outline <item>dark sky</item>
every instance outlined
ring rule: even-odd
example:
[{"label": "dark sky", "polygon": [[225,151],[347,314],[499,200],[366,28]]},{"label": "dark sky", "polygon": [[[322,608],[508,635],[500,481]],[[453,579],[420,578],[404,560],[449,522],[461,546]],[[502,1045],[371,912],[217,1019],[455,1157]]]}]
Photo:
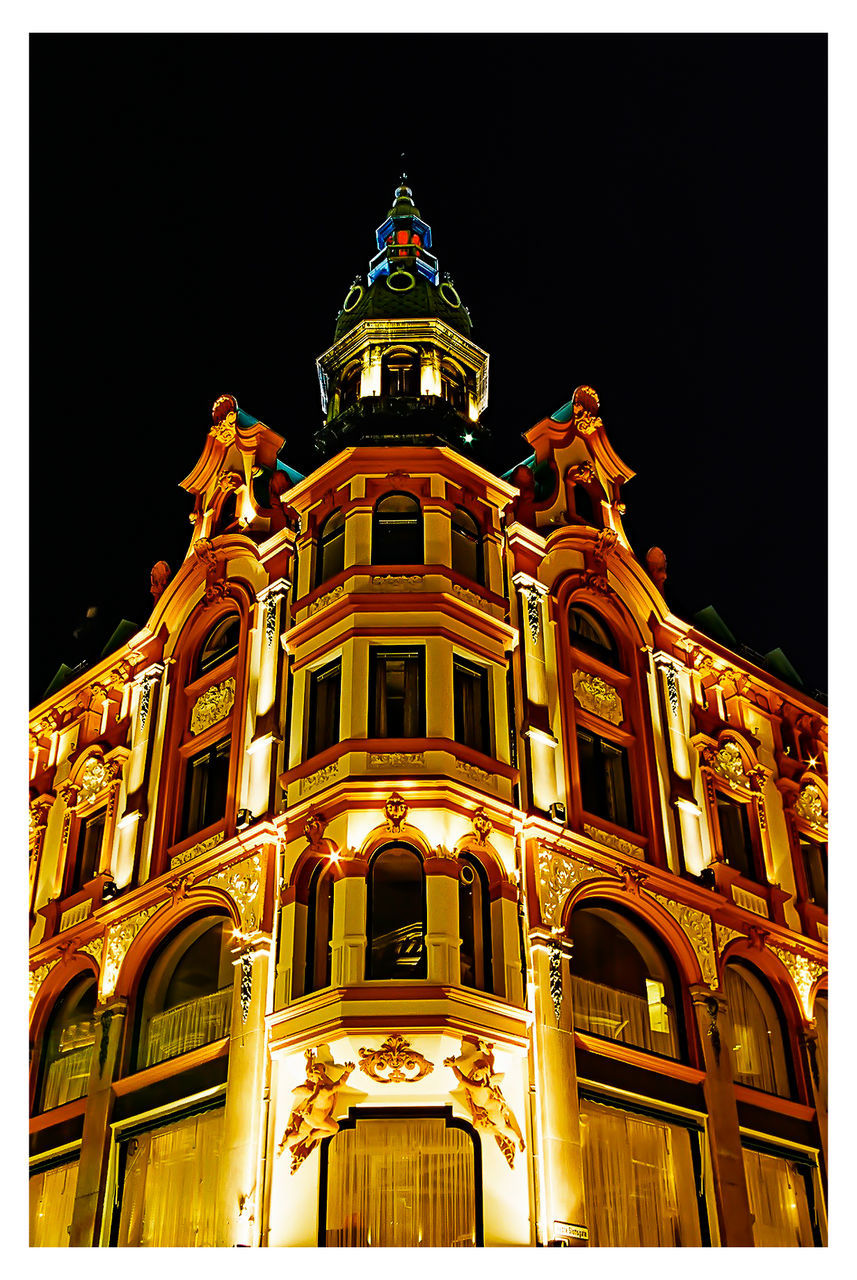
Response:
[{"label": "dark sky", "polygon": [[826,688],[825,582],[826,366],[826,38],[822,36],[40,36],[31,39],[31,701],[37,702],[61,661],[76,663],[85,649],[71,634],[91,605],[108,633],[122,616],[142,625],[150,612],[149,569],[162,557],[175,569],[188,548],[191,498],[177,487],[203,449],[213,400],[224,391],[287,438],[282,458],[304,472],[317,463],[310,438],[322,421],[314,359],[332,342],[334,320],[354,273],[365,271],[399,176],[402,150],[418,207],[433,229],[435,252],[472,312],[474,340],[491,355],[489,410],[496,472],[504,471],[528,452],[519,434],[567,401],[581,382],[596,387],[611,443],[638,475],[625,487],[626,530],[639,557],[655,542],[668,556],[667,600],[684,618],[712,603],[741,642],[762,653],[781,645],[810,690]]}]

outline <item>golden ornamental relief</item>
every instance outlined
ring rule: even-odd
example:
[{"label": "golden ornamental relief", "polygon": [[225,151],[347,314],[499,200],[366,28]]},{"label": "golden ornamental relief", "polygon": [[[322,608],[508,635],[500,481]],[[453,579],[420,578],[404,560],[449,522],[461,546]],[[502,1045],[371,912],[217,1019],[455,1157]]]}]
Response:
[{"label": "golden ornamental relief", "polygon": [[473,816],[471,820],[472,830],[476,838],[478,844],[484,846],[488,840],[493,830],[493,822],[484,808],[480,807]]},{"label": "golden ornamental relief", "polygon": [[373,768],[396,767],[423,767],[425,762],[424,753],[415,753],[394,752],[390,753],[368,753],[368,767]]},{"label": "golden ornamental relief", "polygon": [[45,979],[53,968],[58,962],[59,957],[29,972],[29,1004],[31,1009],[40,988]]},{"label": "golden ornamental relief", "polygon": [[339,584],[328,592],[318,597],[310,603],[309,608],[310,615],[314,614],[342,597],[345,593],[345,589],[343,584]]},{"label": "golden ornamental relief", "polygon": [[328,765],[310,775],[303,777],[299,780],[299,790],[302,795],[313,790],[337,776],[339,772],[339,757]]},{"label": "golden ornamental relief", "polygon": [[719,923],[715,924],[715,933],[716,937],[718,954],[722,955],[729,943],[736,938],[746,937],[747,935],[737,930],[731,928]]},{"label": "golden ornamental relief", "polygon": [[108,931],[103,964],[101,970],[101,982],[99,996],[102,1000],[111,995],[115,990],[122,964],[132,942],[147,921],[162,904],[156,905],[140,911],[127,919],[111,927]]},{"label": "golden ornamental relief", "polygon": [[615,850],[639,860],[644,859],[644,849],[612,833],[605,832],[584,822],[584,832],[594,840]]},{"label": "golden ornamental relief", "polygon": [[106,787],[117,777],[121,767],[117,761],[106,761],[98,755],[89,757],[84,767],[78,783],[78,794],[76,803],[85,805],[89,803]]},{"label": "golden ornamental relief", "polygon": [[620,724],[624,717],[622,701],[617,690],[601,678],[581,670],[576,670],[573,675],[573,690],[575,699],[583,709],[615,725]]},{"label": "golden ornamental relief", "polygon": [[719,986],[714,950],[712,923],[710,917],[702,912],[685,904],[678,903],[655,893],[651,894],[676,920],[689,940],[698,959],[703,979],[712,990]]},{"label": "golden ornamental relief", "polygon": [[355,1063],[335,1064],[328,1044],[322,1043],[316,1048],[306,1049],[306,1080],[292,1091],[292,1107],[284,1133],[277,1149],[277,1157],[288,1149],[291,1159],[290,1174],[294,1174],[306,1158],[323,1139],[337,1133],[340,1125],[333,1117],[339,1094],[346,1088],[348,1079],[354,1069]]},{"label": "golden ornamental relief", "polygon": [[235,696],[235,677],[228,677],[223,682],[208,689],[195,701],[191,714],[190,727],[191,734],[197,735],[226,717],[234,704]]},{"label": "golden ornamental relief", "polygon": [[802,1010],[807,1021],[812,1019],[812,1011],[810,996],[815,982],[827,972],[825,966],[805,956],[768,944],[771,951],[775,953],[788,971],[799,997]]},{"label": "golden ornamental relief", "polygon": [[549,846],[540,845],[538,854],[539,870],[539,892],[543,922],[550,927],[560,928],[564,902],[575,886],[589,879],[606,874]]},{"label": "golden ornamental relief", "polygon": [[204,882],[223,889],[230,895],[238,908],[242,931],[252,933],[258,926],[258,918],[255,910],[256,902],[263,879],[261,857],[256,853],[236,864],[232,864],[223,870],[207,877]]},{"label": "golden ornamental relief", "polygon": [[399,833],[402,824],[406,821],[409,807],[401,795],[394,791],[387,800],[384,807],[386,818],[387,829],[392,833]]},{"label": "golden ornamental relief", "polygon": [[603,426],[602,420],[597,416],[600,405],[599,398],[594,389],[588,386],[580,386],[575,391],[573,397],[573,410],[574,424],[578,432],[583,435],[589,435]]},{"label": "golden ornamental relief", "polygon": [[736,744],[732,742],[727,742],[716,752],[712,766],[715,772],[732,784],[746,785],[747,779],[741,754]]},{"label": "golden ornamental relief", "polygon": [[801,789],[799,795],[794,804],[794,811],[797,816],[805,821],[816,830],[826,835],[828,830],[828,815],[820,789],[814,783],[807,783]]},{"label": "golden ornamental relief", "polygon": [[171,869],[179,866],[219,846],[224,840],[224,835],[220,833],[199,842],[188,849],[178,854],[171,859]]},{"label": "golden ornamental relief", "polygon": [[469,1115],[475,1127],[492,1135],[510,1167],[514,1168],[515,1149],[525,1150],[525,1142],[517,1121],[502,1093],[501,1084],[505,1076],[496,1070],[492,1044],[472,1036],[462,1036],[459,1055],[446,1058],[443,1064],[451,1069],[460,1085],[449,1093]]},{"label": "golden ornamental relief", "polygon": [[105,939],[103,935],[81,945],[77,950],[90,954],[100,969],[102,960],[102,956]]},{"label": "golden ornamental relief", "polygon": [[375,1082],[383,1084],[418,1081],[433,1071],[433,1064],[414,1048],[406,1038],[397,1034],[387,1036],[380,1049],[376,1050],[362,1047],[358,1049],[360,1060],[359,1069]]}]

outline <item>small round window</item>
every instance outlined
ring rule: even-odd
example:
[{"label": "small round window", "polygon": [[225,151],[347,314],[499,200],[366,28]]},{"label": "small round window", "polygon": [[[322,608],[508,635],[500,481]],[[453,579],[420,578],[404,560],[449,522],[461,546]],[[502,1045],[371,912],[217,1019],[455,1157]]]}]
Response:
[{"label": "small round window", "polygon": [[449,282],[445,282],[440,285],[440,294],[444,301],[451,307],[457,309],[461,304],[460,298],[455,288]]},{"label": "small round window", "polygon": [[414,287],[416,282],[414,276],[408,271],[400,269],[393,272],[387,277],[387,287],[396,292],[402,292],[407,291]]},{"label": "small round window", "polygon": [[343,305],[343,309],[346,313],[352,311],[362,299],[364,291],[362,285],[354,285],[347,295]]}]

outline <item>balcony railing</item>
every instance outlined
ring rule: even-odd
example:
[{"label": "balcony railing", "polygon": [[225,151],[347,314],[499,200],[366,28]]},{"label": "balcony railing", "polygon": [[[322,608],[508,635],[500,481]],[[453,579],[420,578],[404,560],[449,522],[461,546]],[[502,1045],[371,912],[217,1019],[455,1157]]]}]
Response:
[{"label": "balcony railing", "polygon": [[150,1066],[187,1052],[228,1035],[231,1006],[232,988],[226,987],[211,994],[182,1003],[153,1016],[149,1023],[145,1065]]},{"label": "balcony railing", "polygon": [[[679,1052],[674,1013],[664,1001],[652,1005],[645,999],[572,975],[573,1020],[576,1030],[618,1041],[677,1059]],[[664,1030],[656,1029],[659,1024]]]}]

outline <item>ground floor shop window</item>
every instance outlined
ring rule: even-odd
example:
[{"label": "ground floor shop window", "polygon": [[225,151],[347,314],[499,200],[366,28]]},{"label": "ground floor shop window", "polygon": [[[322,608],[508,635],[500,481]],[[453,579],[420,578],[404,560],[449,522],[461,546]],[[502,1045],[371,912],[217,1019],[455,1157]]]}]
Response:
[{"label": "ground floor shop window", "polygon": [[31,1247],[68,1247],[79,1165],[76,1160],[31,1174],[29,1182],[29,1239]]},{"label": "ground floor shop window", "polygon": [[224,1108],[218,1107],[133,1136],[120,1143],[119,1175],[121,1188],[117,1243],[121,1247],[200,1247],[216,1245],[216,1215],[218,1172],[222,1140]]},{"label": "ground floor shop window", "polygon": [[393,1114],[346,1121],[329,1144],[326,1153],[326,1190],[322,1242],[328,1246],[431,1247],[470,1246],[481,1244],[481,1224],[477,1210],[477,1155],[471,1134],[442,1115],[400,1118]]},{"label": "ground floor shop window", "polygon": [[758,1247],[812,1247],[815,1243],[808,1195],[807,1178],[811,1171],[786,1158],[744,1148],[743,1157],[753,1228],[754,1243]]},{"label": "ground floor shop window", "polygon": [[697,1134],[683,1126],[581,1098],[580,1112],[586,1205],[591,1246],[698,1246],[702,1243],[698,1189],[700,1182],[692,1145],[698,1141]]}]

